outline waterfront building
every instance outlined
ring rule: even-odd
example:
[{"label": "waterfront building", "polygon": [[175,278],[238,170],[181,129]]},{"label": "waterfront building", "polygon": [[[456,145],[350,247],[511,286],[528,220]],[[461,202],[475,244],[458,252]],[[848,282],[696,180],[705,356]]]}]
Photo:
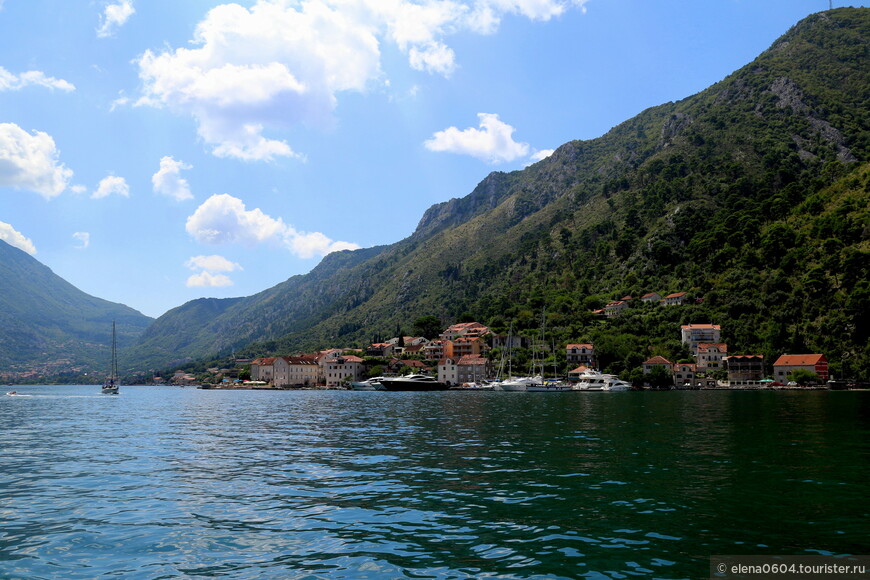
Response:
[{"label": "waterfront building", "polygon": [[696,357],[697,370],[703,372],[709,372],[722,368],[722,361],[723,357],[727,356],[727,344],[723,343],[702,343],[697,345],[695,359]]},{"label": "waterfront building", "polygon": [[301,387],[313,386],[319,383],[321,369],[319,364],[313,357],[305,356],[285,356],[281,357],[275,357],[273,365],[273,386],[280,387],[296,386]]},{"label": "waterfront building", "polygon": [[784,383],[788,381],[788,376],[792,371],[800,369],[809,371],[817,375],[821,382],[825,382],[829,379],[828,361],[824,355],[820,354],[811,354],[791,355],[785,354],[780,356],[773,365],[775,380]]},{"label": "waterfront building", "polygon": [[697,368],[696,364],[682,363],[673,364],[673,369],[672,369],[675,386],[679,387],[688,386],[694,386],[695,376]]},{"label": "waterfront building", "polygon": [[251,364],[251,381],[273,382],[273,374],[275,357],[256,358]]},{"label": "waterfront building", "polygon": [[650,374],[655,367],[663,367],[670,373],[672,373],[674,363],[659,355],[652,357],[643,362],[643,374]]},{"label": "waterfront building", "polygon": [[438,381],[449,386],[454,386],[458,384],[458,372],[457,361],[452,358],[444,358],[438,361]]},{"label": "waterfront building", "polygon": [[479,337],[464,337],[459,337],[452,341],[452,357],[459,358],[468,355],[480,355],[487,347],[484,340]]},{"label": "waterfront building", "polygon": [[755,385],[764,378],[764,359],[763,355],[732,355],[722,359],[728,374],[728,380],[731,386],[748,385]]},{"label": "waterfront building", "polygon": [[334,388],[346,381],[358,381],[362,379],[364,371],[363,359],[355,356],[340,356],[335,358],[325,359],[321,362],[322,375],[327,388]]},{"label": "waterfront building", "polygon": [[458,384],[476,382],[485,380],[492,375],[490,361],[485,357],[475,354],[462,356],[456,364],[457,370],[457,380]]}]

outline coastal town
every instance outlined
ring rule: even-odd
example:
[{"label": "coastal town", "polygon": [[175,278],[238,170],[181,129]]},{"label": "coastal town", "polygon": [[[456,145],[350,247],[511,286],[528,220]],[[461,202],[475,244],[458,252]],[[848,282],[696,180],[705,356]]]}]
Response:
[{"label": "coastal town", "polygon": [[[344,389],[374,376],[428,375],[450,389],[495,383],[523,373],[525,369],[511,368],[510,354],[513,350],[534,347],[526,337],[498,334],[479,322],[465,322],[449,325],[435,340],[417,336],[399,336],[371,344],[365,349],[334,348],[311,353],[237,360],[234,369],[210,368],[206,378],[179,370],[166,381],[160,378],[155,381],[179,385],[203,383],[212,388],[290,389],[299,388]],[[773,375],[766,374],[764,355],[751,353],[730,353],[728,344],[722,340],[720,325],[709,323],[682,324],[677,330],[681,341],[692,354],[692,360],[671,361],[659,354],[642,361],[642,375],[633,377],[630,385],[635,389],[801,388],[826,385],[829,379],[827,358],[821,353],[800,354],[784,353],[772,364]],[[546,369],[542,363],[528,372],[577,390],[582,390],[583,377],[600,372],[595,344],[590,343],[571,343],[563,345],[564,361],[560,368]],[[654,300],[663,305],[681,305],[686,293],[671,294],[663,298],[654,292],[640,299],[646,302]],[[626,297],[609,304],[596,314],[608,317],[617,316],[632,297]],[[550,359],[555,360],[553,349],[549,349]]]}]

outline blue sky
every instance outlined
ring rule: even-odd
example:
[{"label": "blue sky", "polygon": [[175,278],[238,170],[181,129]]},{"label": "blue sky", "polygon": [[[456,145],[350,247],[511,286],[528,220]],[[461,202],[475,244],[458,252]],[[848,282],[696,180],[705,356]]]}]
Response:
[{"label": "blue sky", "polygon": [[0,0],[0,238],[26,251],[85,292],[130,306],[155,317],[194,298],[250,295],[312,269],[328,251],[393,243],[412,233],[424,211],[435,203],[467,195],[489,172],[518,170],[572,139],[593,139],[648,107],[693,95],[749,62],[804,16],[829,8],[826,0],[313,0],[263,0],[232,3],[204,0]]}]

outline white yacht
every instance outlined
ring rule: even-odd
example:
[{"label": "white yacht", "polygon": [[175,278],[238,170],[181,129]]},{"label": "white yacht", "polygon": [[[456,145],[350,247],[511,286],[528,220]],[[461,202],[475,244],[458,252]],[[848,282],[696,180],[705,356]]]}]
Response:
[{"label": "white yacht", "polygon": [[572,386],[561,381],[548,380],[540,384],[530,385],[526,388],[528,392],[561,392],[574,390]]},{"label": "white yacht", "polygon": [[543,378],[539,375],[532,377],[522,377],[516,378],[512,377],[499,383],[502,391],[519,392],[524,392],[530,390],[529,386],[543,385]]},{"label": "white yacht", "polygon": [[363,381],[359,381],[351,382],[351,386],[353,390],[368,391],[385,390],[381,382],[385,377],[373,377]]},{"label": "white yacht", "polygon": [[582,374],[579,382],[575,385],[574,389],[581,391],[602,391],[615,392],[631,390],[631,385],[627,382],[620,379],[615,375],[605,374],[592,370],[588,370]]}]

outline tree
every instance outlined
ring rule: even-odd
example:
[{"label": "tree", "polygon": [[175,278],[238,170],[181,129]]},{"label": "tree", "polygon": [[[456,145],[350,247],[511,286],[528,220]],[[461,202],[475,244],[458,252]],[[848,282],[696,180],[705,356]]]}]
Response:
[{"label": "tree", "polygon": [[657,365],[652,368],[646,376],[646,380],[653,388],[668,388],[672,387],[674,383],[672,374],[665,366]]},{"label": "tree", "polygon": [[796,369],[788,374],[789,381],[793,381],[800,385],[815,384],[819,382],[819,376],[815,373],[806,369]]},{"label": "tree", "polygon": [[440,319],[436,316],[432,315],[426,315],[416,319],[413,324],[413,332],[418,335],[428,339],[432,339],[437,337],[440,334],[442,326]]}]

